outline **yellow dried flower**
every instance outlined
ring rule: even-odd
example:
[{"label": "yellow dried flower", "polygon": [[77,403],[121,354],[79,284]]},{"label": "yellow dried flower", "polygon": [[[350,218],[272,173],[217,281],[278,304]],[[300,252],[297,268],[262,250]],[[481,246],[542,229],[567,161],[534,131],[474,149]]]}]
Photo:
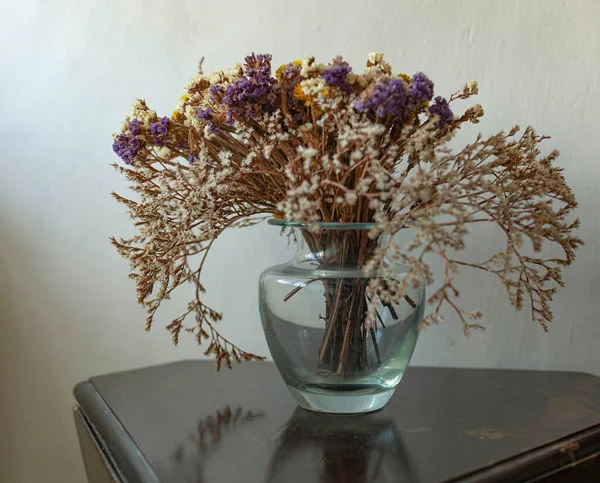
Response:
[{"label": "yellow dried flower", "polygon": [[[312,106],[312,108],[316,117],[322,116],[324,112],[321,108],[318,103],[313,100],[311,96],[307,95],[304,91],[300,83],[295,86],[293,93],[294,97],[303,102],[304,106]],[[321,91],[322,95],[326,96],[330,93],[326,89]]]},{"label": "yellow dried flower", "polygon": [[282,73],[285,69],[286,68],[286,64],[282,64],[276,71],[276,76],[277,80],[281,82],[282,78]]},{"label": "yellow dried flower", "polygon": [[396,75],[398,77],[404,81],[404,82],[409,83],[410,83],[411,79],[407,74],[403,73],[400,73]]},{"label": "yellow dried flower", "polygon": [[298,83],[294,88],[293,95],[299,100],[304,103],[305,106],[309,106],[311,103],[311,97],[305,94],[300,83]]},{"label": "yellow dried flower", "polygon": [[[172,113],[171,118],[172,120],[177,121],[181,119],[182,118],[182,114],[177,109]],[[184,94],[180,97],[179,101],[183,101],[184,103],[189,99],[188,94]],[[180,104],[180,102],[177,103]]]}]

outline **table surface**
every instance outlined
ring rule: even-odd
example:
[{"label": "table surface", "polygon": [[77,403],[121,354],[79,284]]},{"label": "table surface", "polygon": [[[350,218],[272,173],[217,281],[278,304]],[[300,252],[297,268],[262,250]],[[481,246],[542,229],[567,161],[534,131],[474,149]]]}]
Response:
[{"label": "table surface", "polygon": [[467,481],[510,481],[537,474],[547,466],[575,460],[588,445],[598,446],[600,436],[600,378],[580,373],[439,368],[410,368],[385,409],[366,415],[329,415],[305,411],[295,404],[272,363],[245,363],[217,373],[211,361],[184,361],[92,378],[76,387],[75,394],[81,409],[123,477],[127,482],[313,482],[384,482],[391,481],[432,482],[467,476]]}]

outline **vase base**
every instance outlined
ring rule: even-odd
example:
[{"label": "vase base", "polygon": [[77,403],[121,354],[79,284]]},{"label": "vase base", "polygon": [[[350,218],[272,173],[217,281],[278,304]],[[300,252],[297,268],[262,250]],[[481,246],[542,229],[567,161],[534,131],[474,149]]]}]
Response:
[{"label": "vase base", "polygon": [[288,386],[291,394],[300,406],[308,410],[327,413],[346,414],[351,414],[366,413],[376,411],[384,407],[394,393],[395,388],[380,390],[376,392],[367,394],[332,393],[322,392],[314,392],[300,389]]}]

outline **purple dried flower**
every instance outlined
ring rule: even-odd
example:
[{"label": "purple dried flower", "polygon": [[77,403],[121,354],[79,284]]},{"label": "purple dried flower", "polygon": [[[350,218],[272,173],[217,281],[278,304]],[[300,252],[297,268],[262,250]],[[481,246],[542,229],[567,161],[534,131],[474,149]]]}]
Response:
[{"label": "purple dried flower", "polygon": [[139,126],[140,122],[136,118],[129,123],[127,128],[131,136],[136,136],[140,134],[141,133],[141,129]]},{"label": "purple dried flower", "polygon": [[395,78],[391,78],[377,84],[365,100],[360,101],[356,101],[354,105],[355,109],[360,112],[371,111],[379,118],[389,117],[396,121],[403,121],[408,118],[408,98],[406,86],[402,80]]},{"label": "purple dried flower", "polygon": [[222,99],[222,104],[227,107],[226,119],[228,123],[232,123],[234,114],[244,117],[254,117],[257,110],[266,110],[268,113],[274,111],[274,105],[278,96],[278,85],[275,79],[271,78],[271,54],[261,54],[257,56],[253,54],[245,58],[246,62],[244,71],[246,76],[235,81],[227,87]]},{"label": "purple dried flower", "polygon": [[435,126],[439,129],[443,129],[448,125],[454,120],[454,116],[452,111],[446,99],[442,97],[438,96],[435,100],[434,104],[429,107],[429,113],[433,116],[437,116],[440,118]]},{"label": "purple dried flower", "polygon": [[113,143],[113,151],[127,164],[132,164],[132,160],[137,154],[141,148],[141,142],[125,133],[120,133],[115,139]]},{"label": "purple dried flower", "polygon": [[188,157],[188,162],[191,164],[195,164],[193,163],[197,160],[197,156],[194,154],[190,154]]},{"label": "purple dried flower", "polygon": [[250,78],[257,79],[261,79],[265,77],[270,77],[271,71],[271,62],[272,58],[271,54],[262,54],[256,55],[253,53],[246,57],[245,60],[244,73]]},{"label": "purple dried flower", "polygon": [[115,139],[113,143],[113,151],[127,164],[132,164],[134,158],[145,144],[140,140],[135,137],[141,134],[141,129],[139,125],[139,121],[137,119],[130,122],[127,127],[127,131],[121,132]]},{"label": "purple dried flower", "polygon": [[197,118],[202,119],[206,121],[211,121],[213,118],[214,110],[210,108],[206,108],[208,109],[199,109],[197,113]]},{"label": "purple dried flower", "polygon": [[215,122],[214,115],[214,111],[211,107],[206,109],[199,109],[197,112],[197,117],[202,120],[206,121],[209,131],[214,134],[218,134],[220,130],[216,127]]},{"label": "purple dried flower", "polygon": [[417,72],[413,77],[409,91],[409,95],[413,104],[416,109],[422,108],[424,104],[432,99],[434,90],[434,84],[426,75],[421,72]]},{"label": "purple dried flower", "polygon": [[159,122],[150,124],[150,129],[152,136],[153,134],[154,141],[157,146],[164,146],[166,142],[170,120],[169,118],[165,116]]},{"label": "purple dried flower", "polygon": [[351,89],[346,79],[348,74],[352,71],[351,67],[347,65],[334,65],[323,72],[322,76],[326,83],[333,86],[337,87],[344,92],[348,93]]},{"label": "purple dried flower", "polygon": [[214,102],[219,102],[221,93],[222,95],[222,89],[220,85],[214,85],[209,88],[209,92],[211,96],[211,101]]}]

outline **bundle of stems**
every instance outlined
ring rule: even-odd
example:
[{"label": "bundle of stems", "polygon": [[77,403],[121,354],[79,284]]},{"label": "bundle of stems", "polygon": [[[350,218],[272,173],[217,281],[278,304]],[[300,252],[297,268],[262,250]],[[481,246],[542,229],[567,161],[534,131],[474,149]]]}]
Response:
[{"label": "bundle of stems", "polygon": [[[365,324],[368,278],[347,277],[323,279],[325,302],[325,334],[317,357],[328,372],[346,376],[353,376],[360,373],[368,367],[367,348],[368,337],[373,334],[376,327]],[[366,261],[373,256],[378,241],[369,238],[367,231],[335,230],[325,230],[315,235],[305,230],[303,234],[305,241],[313,252],[322,254],[322,258],[319,262],[320,268],[331,269],[349,269],[360,270]],[[377,351],[377,343],[374,337],[372,341]]]}]

